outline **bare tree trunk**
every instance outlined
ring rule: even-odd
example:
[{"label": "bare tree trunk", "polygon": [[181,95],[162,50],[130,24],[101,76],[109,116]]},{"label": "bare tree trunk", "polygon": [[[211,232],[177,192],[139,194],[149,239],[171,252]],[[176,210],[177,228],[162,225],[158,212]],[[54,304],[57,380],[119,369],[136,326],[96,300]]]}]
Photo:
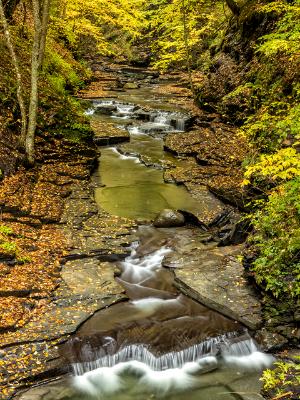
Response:
[{"label": "bare tree trunk", "polygon": [[32,165],[35,159],[34,150],[35,135],[37,123],[38,105],[38,88],[40,68],[44,58],[46,40],[49,18],[49,12],[51,0],[44,0],[42,7],[39,0],[32,0],[34,23],[34,37],[32,49],[31,70],[31,89],[27,133],[25,146],[28,162]]},{"label": "bare tree trunk", "polygon": [[42,67],[44,58],[46,42],[47,34],[48,30],[49,16],[51,0],[44,0],[43,7],[42,15],[41,28],[41,37],[40,41],[39,58],[39,63],[40,67]]},{"label": "bare tree trunk", "polygon": [[34,25],[34,36],[32,48],[31,67],[31,88],[29,109],[28,120],[28,126],[26,138],[25,148],[27,156],[28,161],[30,165],[34,164],[35,157],[34,154],[34,144],[35,134],[37,122],[38,100],[38,92],[39,70],[39,56],[40,44],[41,32],[40,7],[39,0],[32,0],[33,9]]},{"label": "bare tree trunk", "polygon": [[61,8],[61,11],[60,16],[62,20],[63,18],[63,21],[66,17],[67,7],[67,2],[68,1],[64,0]]},{"label": "bare tree trunk", "polygon": [[226,0],[226,3],[229,8],[234,15],[239,16],[240,14],[240,10],[241,12],[239,5],[234,1],[236,0]]},{"label": "bare tree trunk", "polygon": [[4,30],[4,34],[6,39],[6,43],[10,53],[13,65],[15,70],[17,83],[17,97],[21,113],[21,121],[22,125],[21,130],[21,140],[22,144],[25,144],[26,133],[27,127],[27,116],[25,103],[23,95],[22,77],[20,71],[19,63],[16,54],[10,33],[7,20],[5,16],[3,4],[2,0],[0,0],[0,19]]}]

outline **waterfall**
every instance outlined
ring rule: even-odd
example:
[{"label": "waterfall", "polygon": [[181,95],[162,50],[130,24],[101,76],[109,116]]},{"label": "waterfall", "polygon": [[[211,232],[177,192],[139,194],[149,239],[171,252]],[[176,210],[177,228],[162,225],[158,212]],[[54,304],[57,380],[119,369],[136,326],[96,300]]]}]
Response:
[{"label": "waterfall", "polygon": [[136,104],[129,103],[125,103],[115,100],[106,99],[102,100],[93,100],[93,107],[86,112],[87,115],[91,115],[95,113],[95,111],[110,115],[111,118],[118,119],[140,119],[140,113],[147,116],[139,126],[135,125],[127,127],[127,130],[132,134],[148,134],[163,133],[175,131],[181,132],[185,130],[186,121],[188,117],[177,112],[154,110],[150,112],[145,111],[137,106]]},{"label": "waterfall", "polygon": [[113,100],[94,100],[93,103],[95,107],[108,106],[114,105],[115,103],[115,101]]},{"label": "waterfall", "polygon": [[178,352],[172,352],[156,357],[144,345],[133,345],[127,346],[115,354],[102,356],[95,361],[73,364],[74,380],[74,385],[80,390],[91,395],[112,393],[122,388],[122,374],[129,373],[139,377],[139,383],[146,386],[151,390],[157,390],[164,394],[170,390],[183,390],[194,386],[199,383],[198,376],[218,368],[223,363],[231,367],[248,370],[259,370],[272,364],[273,357],[259,352],[253,340],[250,338],[234,344],[229,342],[236,334],[232,333],[207,340]]},{"label": "waterfall", "polygon": [[186,131],[185,130],[185,119],[181,118],[180,118],[176,120],[176,130],[182,132]]},{"label": "waterfall", "polygon": [[133,112],[136,106],[132,104],[119,104],[121,103],[117,104],[117,111],[121,114],[129,114]]},{"label": "waterfall", "polygon": [[[146,345],[139,345],[135,344],[126,346],[114,354],[110,354],[110,348],[114,347],[114,339],[110,338],[112,342],[107,346],[102,348],[97,351],[98,358],[94,361],[73,364],[73,370],[75,375],[81,375],[94,370],[107,367],[111,368],[121,363],[127,363],[131,361],[137,361],[155,371],[163,371],[169,369],[184,368],[186,364],[191,363],[203,364],[203,359],[214,360],[213,364],[217,365],[217,357],[226,364],[235,365],[239,365],[251,369],[259,369],[270,364],[272,357],[263,353],[259,352],[255,343],[250,337],[232,345],[231,340],[235,340],[240,337],[237,332],[233,332],[209,339],[201,343],[193,345],[183,350],[176,352],[170,352],[157,357],[149,351]],[[87,352],[93,350],[85,348]],[[238,354],[236,350],[238,347]]]}]

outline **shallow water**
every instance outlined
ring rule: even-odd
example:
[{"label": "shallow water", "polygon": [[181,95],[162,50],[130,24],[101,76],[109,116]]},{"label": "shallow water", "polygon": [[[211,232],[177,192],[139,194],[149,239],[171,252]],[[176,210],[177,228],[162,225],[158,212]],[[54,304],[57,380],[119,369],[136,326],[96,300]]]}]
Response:
[{"label": "shallow water", "polygon": [[[99,173],[101,182],[105,187],[97,188],[95,194],[96,201],[100,204],[103,209],[112,214],[135,219],[153,219],[162,209],[167,208],[183,209],[193,213],[199,211],[199,205],[197,201],[193,199],[183,187],[172,184],[165,183],[163,179],[163,171],[158,169],[149,168],[139,162],[138,158],[122,156],[111,148],[104,148],[101,152],[100,168]],[[141,141],[137,147],[131,146],[131,150],[140,152],[142,146]],[[148,154],[150,147],[144,142]]]},{"label": "shallow water", "polygon": [[[102,186],[97,188],[95,194],[96,200],[101,207],[111,214],[134,219],[153,219],[163,208],[171,208],[184,210],[196,214],[202,211],[208,213],[216,205],[207,195],[203,197],[203,201],[196,200],[190,196],[184,187],[171,183],[165,183],[162,170],[172,164],[178,164],[178,160],[170,154],[163,151],[163,133],[168,132],[175,132],[179,129],[184,129],[185,121],[189,118],[180,108],[168,103],[168,96],[157,96],[146,88],[126,93],[114,94],[119,97],[95,102],[94,106],[96,111],[92,118],[104,122],[115,123],[117,127],[130,131],[130,142],[120,145],[108,147],[102,147],[99,168],[97,175]],[[143,111],[135,105],[151,107]],[[139,117],[139,112],[147,116]]]},{"label": "shallow water", "polygon": [[[116,400],[165,398],[174,400],[186,398],[193,399],[213,399],[217,398],[234,399],[240,398],[253,399],[259,398],[259,372],[262,368],[271,364],[273,358],[260,352],[244,328],[238,323],[210,309],[177,292],[173,285],[173,273],[161,266],[163,258],[172,250],[166,246],[170,243],[170,233],[145,226],[140,228],[138,242],[133,243],[131,255],[119,265],[121,272],[118,280],[126,289],[130,300],[99,311],[79,328],[77,335],[64,345],[63,354],[72,364],[75,377],[72,382],[74,389],[83,393],[79,399],[99,398]],[[231,392],[241,391],[245,393],[247,386],[250,393],[248,397],[243,397]],[[174,241],[179,241],[173,229]],[[157,249],[153,251],[156,243]]]}]

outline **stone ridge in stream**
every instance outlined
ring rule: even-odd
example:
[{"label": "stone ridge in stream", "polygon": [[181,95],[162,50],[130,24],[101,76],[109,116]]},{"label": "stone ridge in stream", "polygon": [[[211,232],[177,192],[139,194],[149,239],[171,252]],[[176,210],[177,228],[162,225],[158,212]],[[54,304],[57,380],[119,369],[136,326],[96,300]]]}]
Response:
[{"label": "stone ridge in stream", "polygon": [[99,146],[102,146],[115,144],[125,142],[130,140],[130,136],[128,132],[124,130],[115,127],[114,123],[103,122],[93,119],[91,122],[91,127],[94,133],[94,143]]},{"label": "stone ridge in stream", "polygon": [[201,126],[202,118],[198,126],[196,125],[190,132],[170,134],[165,138],[165,149],[182,158],[182,164],[171,169],[165,172],[165,179],[173,181],[179,184],[185,184],[188,190],[194,191],[198,185],[206,185],[213,193],[226,202],[243,209],[249,201],[249,196],[242,186],[243,174],[242,163],[246,156],[247,152],[247,147],[245,142],[242,138],[238,136],[235,129],[227,125],[220,122],[208,121],[206,126]]}]

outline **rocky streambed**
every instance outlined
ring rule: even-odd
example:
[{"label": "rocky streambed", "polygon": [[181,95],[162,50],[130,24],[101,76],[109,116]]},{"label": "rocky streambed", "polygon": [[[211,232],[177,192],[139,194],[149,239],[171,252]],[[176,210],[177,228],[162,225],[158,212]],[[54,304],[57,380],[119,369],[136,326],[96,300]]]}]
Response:
[{"label": "rocky streambed", "polygon": [[[99,168],[92,177],[73,182],[64,203],[57,227],[66,241],[65,251],[60,260],[60,276],[57,287],[44,311],[14,334],[7,333],[1,349],[8,391],[3,398],[23,387],[38,383],[38,387],[19,393],[18,398],[24,400],[78,399],[87,396],[74,389],[69,380],[71,363],[95,362],[97,357],[88,358],[89,351],[95,354],[103,345],[101,337],[107,333],[121,346],[117,332],[123,332],[123,342],[132,345],[145,340],[150,345],[156,330],[163,322],[196,314],[180,304],[172,318],[168,314],[157,317],[152,308],[147,320],[134,309],[131,302],[147,297],[169,300],[182,296],[194,305],[187,308],[207,307],[222,318],[228,318],[230,329],[218,327],[206,334],[207,339],[234,331],[232,325],[241,327],[237,331],[254,335],[263,325],[259,296],[246,280],[240,259],[246,226],[240,222],[240,211],[227,203],[242,205],[245,198],[238,185],[244,146],[231,128],[221,123],[217,115],[201,115],[193,106],[187,90],[175,84],[173,80],[159,81],[153,72],[125,68],[119,71],[94,65],[96,81],[82,96],[92,101],[87,113],[92,115],[91,121],[100,158]],[[189,397],[203,395],[207,400],[222,392],[225,399],[261,399],[257,372],[236,369],[228,375],[220,368],[212,378],[206,375],[201,384],[192,389],[187,383]],[[140,244],[139,264],[164,247],[169,248],[159,265],[160,286],[156,278],[145,285],[149,293],[141,297],[135,285],[141,281],[114,278],[122,273],[122,262],[132,251],[130,244],[137,240]],[[138,226],[149,225],[159,211],[166,208],[180,209],[181,222],[172,223],[168,218],[146,238],[137,231]],[[157,392],[131,392],[129,388],[137,382],[126,374],[126,394],[104,394],[113,398],[156,398]],[[187,394],[172,393],[173,387],[169,379],[163,383],[171,388],[168,398],[178,399]],[[206,338],[188,334],[185,347],[195,345],[195,336],[201,342]],[[81,344],[91,341],[91,350],[77,350],[77,338]],[[279,334],[274,340],[275,347],[286,340]],[[163,336],[162,343],[172,342],[168,336]],[[173,346],[167,351],[182,351]],[[23,372],[18,376],[14,373],[17,369]],[[81,375],[91,371],[83,369]],[[247,357],[255,350],[248,350]],[[259,364],[258,369],[268,363]],[[165,354],[167,348],[159,351]]]}]

